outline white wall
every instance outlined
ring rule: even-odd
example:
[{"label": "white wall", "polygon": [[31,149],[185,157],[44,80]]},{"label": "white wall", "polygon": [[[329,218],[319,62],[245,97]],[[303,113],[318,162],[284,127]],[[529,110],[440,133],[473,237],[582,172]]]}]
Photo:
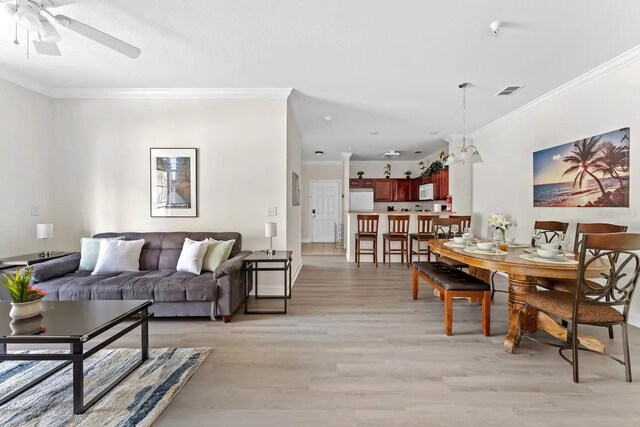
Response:
[{"label": "white wall", "polygon": [[311,195],[310,182],[316,180],[332,180],[342,182],[342,167],[341,162],[314,162],[312,163],[306,162],[302,164],[301,186],[302,238],[303,242],[312,242],[311,199]]},{"label": "white wall", "polygon": [[[0,169],[0,181],[3,187],[2,202],[0,213],[0,256],[10,256],[41,251],[43,242],[36,239],[36,224],[53,222],[53,216],[50,172],[54,165],[51,161],[50,115],[51,111],[51,99],[0,79],[0,158],[2,162]],[[54,240],[48,242],[48,249],[59,248],[57,244],[63,235],[59,229],[54,228]],[[40,212],[39,216],[31,216],[31,206],[39,207]]]},{"label": "white wall", "polygon": [[[253,250],[265,248],[268,244],[264,234],[264,221],[277,221],[278,235],[274,240],[275,249],[284,249],[287,245],[287,105],[285,100],[243,100],[204,99],[200,100],[54,100],[53,112],[55,148],[54,162],[55,213],[57,240],[61,249],[78,249],[80,237],[104,231],[237,231],[243,234],[243,249]],[[151,218],[149,214],[149,147],[198,147],[199,218]],[[279,209],[277,218],[266,217],[266,206],[275,206]],[[292,159],[291,168],[297,168]]]},{"label": "white wall", "polygon": [[[472,222],[475,232],[486,236],[488,232],[486,222],[489,215],[499,212],[511,213],[519,222],[518,231],[519,240],[525,241],[529,238],[535,220],[557,220],[569,222],[573,225],[578,222],[606,222],[629,225],[631,231],[640,232],[640,135],[640,61],[636,61],[560,96],[552,98],[508,119],[475,133],[475,142],[482,154],[485,163],[474,165],[473,200],[474,218]],[[533,208],[533,198],[532,155],[534,151],[629,126],[631,130],[631,155],[631,183],[630,208]],[[635,324],[640,326],[640,295],[636,292],[633,314]]]},{"label": "white wall", "polygon": [[292,202],[293,196],[293,175],[294,171],[300,179],[302,173],[301,166],[301,136],[290,107],[287,107],[287,163],[286,180],[287,184],[286,211],[286,249],[293,251],[293,275],[297,277],[302,265],[301,258],[301,236],[302,232],[301,215],[301,205],[293,206]]}]

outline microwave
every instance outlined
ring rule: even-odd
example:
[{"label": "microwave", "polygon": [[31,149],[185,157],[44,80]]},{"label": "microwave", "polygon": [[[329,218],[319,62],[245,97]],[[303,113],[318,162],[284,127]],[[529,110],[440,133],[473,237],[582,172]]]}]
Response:
[{"label": "microwave", "polygon": [[434,200],[434,194],[433,185],[432,183],[430,184],[423,184],[419,186],[419,200]]}]

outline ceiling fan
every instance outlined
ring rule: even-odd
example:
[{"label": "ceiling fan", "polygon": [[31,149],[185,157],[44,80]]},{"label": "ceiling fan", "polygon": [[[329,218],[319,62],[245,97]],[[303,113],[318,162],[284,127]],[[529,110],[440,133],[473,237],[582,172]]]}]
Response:
[{"label": "ceiling fan", "polygon": [[[12,17],[18,26],[25,29],[28,33],[37,32],[38,40],[32,41],[37,52],[44,55],[61,56],[57,43],[63,39],[55,26],[66,28],[131,58],[137,58],[141,53],[140,49],[101,31],[61,14],[54,14],[47,9],[55,6],[51,0],[0,0],[0,7],[4,13]],[[15,44],[19,44],[16,37]]]}]

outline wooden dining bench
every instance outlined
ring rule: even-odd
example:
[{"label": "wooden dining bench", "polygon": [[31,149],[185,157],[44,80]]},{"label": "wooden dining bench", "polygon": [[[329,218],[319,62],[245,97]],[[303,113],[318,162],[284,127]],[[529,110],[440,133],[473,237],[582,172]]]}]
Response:
[{"label": "wooden dining bench", "polygon": [[440,292],[440,297],[444,302],[445,332],[446,336],[451,336],[453,323],[452,314],[453,298],[480,298],[482,305],[482,327],[483,335],[490,336],[490,285],[479,279],[467,273],[443,263],[437,262],[413,262],[413,299],[417,299],[418,291],[418,279],[421,278]]}]

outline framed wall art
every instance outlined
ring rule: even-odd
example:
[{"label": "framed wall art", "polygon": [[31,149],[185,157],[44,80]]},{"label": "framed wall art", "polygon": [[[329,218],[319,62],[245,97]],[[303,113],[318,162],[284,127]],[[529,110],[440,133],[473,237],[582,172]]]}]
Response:
[{"label": "framed wall art", "polygon": [[197,217],[197,148],[150,148],[150,217]]},{"label": "framed wall art", "polygon": [[533,189],[534,207],[629,207],[630,181],[630,129],[627,127],[534,152],[533,157],[534,185]]}]

